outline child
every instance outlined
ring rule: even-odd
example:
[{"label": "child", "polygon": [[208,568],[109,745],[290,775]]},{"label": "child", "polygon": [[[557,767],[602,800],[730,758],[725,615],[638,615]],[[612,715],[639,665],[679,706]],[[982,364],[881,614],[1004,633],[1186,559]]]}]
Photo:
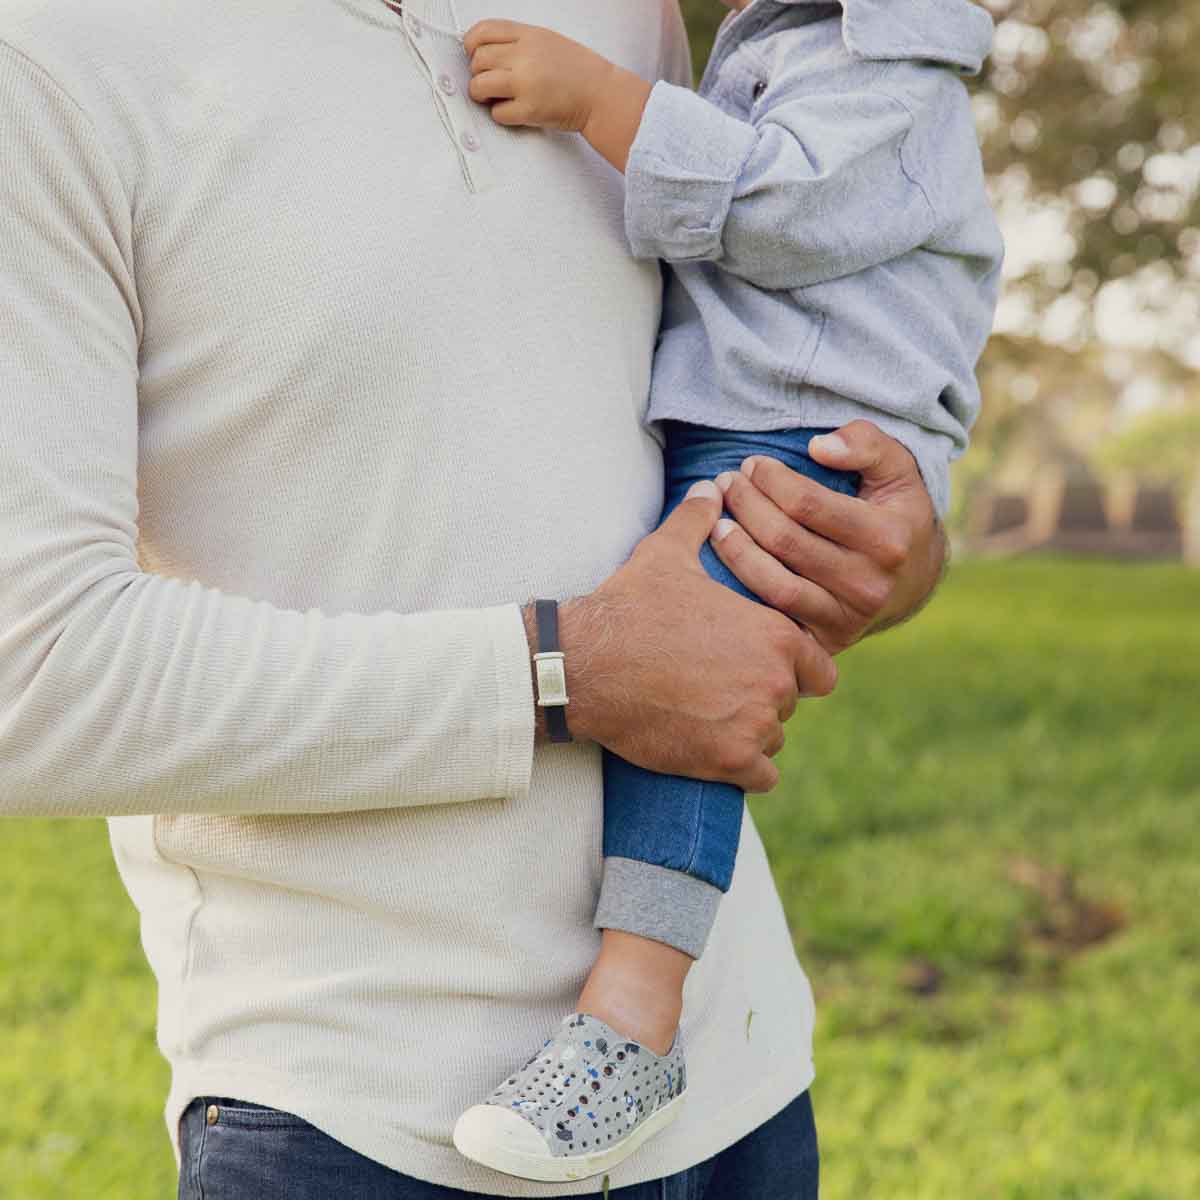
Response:
[{"label": "child", "polygon": [[[625,228],[635,255],[670,263],[648,417],[663,424],[669,512],[694,482],[753,468],[753,455],[770,456],[829,487],[854,495],[856,478],[821,466],[808,455],[809,439],[858,418],[868,418],[912,450],[942,511],[947,461],[963,447],[979,403],[973,369],[988,335],[997,294],[1002,246],[986,195],[969,100],[957,73],[977,73],[991,44],[991,19],[968,0],[726,0],[735,11],[722,26],[698,94],[663,82],[650,84],[556,32],[506,21],[482,21],[466,35],[474,100],[490,104],[496,122],[579,133],[626,178]],[[605,873],[596,923],[604,932],[603,949],[574,1014],[530,1061],[457,1123],[454,1142],[467,1157],[514,1175],[555,1183],[608,1171],[676,1116],[687,1085],[678,1029],[686,969],[702,952],[722,894],[730,885],[743,817],[743,794],[733,787],[653,774],[609,755],[605,763]],[[707,545],[701,559],[712,577],[750,596]]]}]

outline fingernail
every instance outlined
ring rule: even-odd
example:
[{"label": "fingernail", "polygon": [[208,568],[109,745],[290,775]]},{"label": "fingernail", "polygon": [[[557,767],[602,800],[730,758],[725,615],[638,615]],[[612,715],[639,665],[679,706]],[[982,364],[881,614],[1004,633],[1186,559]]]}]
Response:
[{"label": "fingernail", "polygon": [[810,441],[810,449],[814,447],[818,450],[836,455],[847,453],[850,449],[843,439],[836,434],[814,436]]},{"label": "fingernail", "polygon": [[712,541],[716,543],[720,542],[736,529],[736,522],[727,518],[722,518],[717,523],[711,535]]},{"label": "fingernail", "polygon": [[748,479],[751,479],[758,462],[757,458],[751,457],[743,461],[740,468],[741,473]]},{"label": "fingernail", "polygon": [[710,480],[701,480],[692,485],[686,495],[687,499],[699,498],[710,499],[719,499],[721,494],[716,485]]},{"label": "fingernail", "polygon": [[723,472],[716,477],[716,483],[722,493],[726,493],[732,484],[734,476],[733,472]]}]

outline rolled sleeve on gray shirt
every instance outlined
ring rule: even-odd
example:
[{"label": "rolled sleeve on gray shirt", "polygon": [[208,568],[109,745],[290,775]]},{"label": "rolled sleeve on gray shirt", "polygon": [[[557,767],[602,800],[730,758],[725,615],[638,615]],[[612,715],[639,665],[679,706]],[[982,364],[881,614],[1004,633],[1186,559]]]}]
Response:
[{"label": "rolled sleeve on gray shirt", "polygon": [[754,128],[730,116],[687,89],[660,81],[653,89],[627,164],[625,213],[627,236],[636,258],[661,258],[668,261],[709,260],[720,257],[724,230],[741,173],[758,140]]}]

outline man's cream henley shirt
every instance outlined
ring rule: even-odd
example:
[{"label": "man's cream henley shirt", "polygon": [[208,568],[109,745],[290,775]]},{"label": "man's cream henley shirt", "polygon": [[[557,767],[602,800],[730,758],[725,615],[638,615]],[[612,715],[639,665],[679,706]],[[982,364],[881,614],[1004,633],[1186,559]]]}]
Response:
[{"label": "man's cream henley shirt", "polygon": [[[159,1042],[173,1069],[169,1127],[194,1095],[229,1094],[296,1112],[357,1151],[409,1175],[466,1190],[514,1196],[596,1192],[596,1182],[553,1188],[493,1175],[457,1156],[450,1127],[567,1013],[598,947],[591,921],[600,878],[601,785],[595,746],[534,749],[529,662],[517,605],[535,594],[570,596],[597,586],[657,522],[662,486],[659,447],[642,425],[660,305],[659,268],[630,258],[622,227],[622,180],[577,137],[498,129],[466,97],[468,66],[455,32],[488,15],[552,25],[650,78],[689,79],[686,40],[674,0],[406,0],[404,16],[377,0],[0,1],[0,813],[105,816],[159,986]],[[809,1086],[813,1010],[760,843],[748,819],[734,886],[686,995],[692,1098],[680,1122],[612,1175],[613,1187],[678,1172],[745,1136]]]}]

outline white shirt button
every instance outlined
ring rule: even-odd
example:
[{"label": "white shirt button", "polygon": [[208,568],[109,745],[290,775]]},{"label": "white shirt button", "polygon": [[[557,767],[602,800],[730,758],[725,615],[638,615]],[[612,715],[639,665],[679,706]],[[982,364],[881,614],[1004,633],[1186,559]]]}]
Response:
[{"label": "white shirt button", "polygon": [[412,36],[418,38],[422,36],[423,30],[422,26],[417,18],[410,16],[407,21],[409,31]]},{"label": "white shirt button", "polygon": [[480,142],[477,136],[472,132],[468,130],[463,132],[460,139],[462,146],[469,152],[477,152],[480,148]]},{"label": "white shirt button", "polygon": [[438,85],[443,93],[448,96],[452,96],[456,94],[457,88],[452,78],[447,74],[443,73],[438,78]]}]

